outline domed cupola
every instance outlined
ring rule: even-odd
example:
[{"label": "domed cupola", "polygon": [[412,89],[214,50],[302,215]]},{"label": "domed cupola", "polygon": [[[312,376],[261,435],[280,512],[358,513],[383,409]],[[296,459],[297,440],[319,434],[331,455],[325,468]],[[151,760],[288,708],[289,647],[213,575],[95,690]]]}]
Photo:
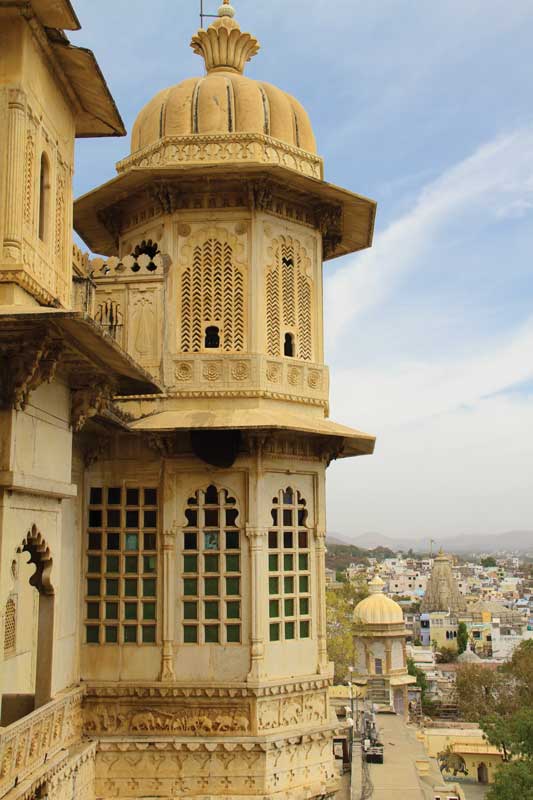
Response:
[{"label": "domed cupola", "polygon": [[[242,32],[234,17],[234,9],[224,0],[217,19],[205,30],[201,29],[192,37],[191,46],[195,53],[203,57],[207,74],[202,78],[190,78],[159,92],[140,112],[133,128],[131,150],[134,154],[169,137],[216,135],[255,134],[269,137],[316,155],[316,144],[309,117],[300,103],[291,96],[273,85],[251,79],[243,75],[245,64],[255,56],[260,48],[258,40],[249,33]],[[232,161],[232,151],[229,147],[225,157]]]},{"label": "domed cupola", "polygon": [[404,621],[403,612],[399,604],[394,601],[383,593],[384,581],[377,575],[368,583],[369,596],[360,602],[354,609],[354,622],[358,625],[365,625],[369,626],[378,625],[403,625]]}]

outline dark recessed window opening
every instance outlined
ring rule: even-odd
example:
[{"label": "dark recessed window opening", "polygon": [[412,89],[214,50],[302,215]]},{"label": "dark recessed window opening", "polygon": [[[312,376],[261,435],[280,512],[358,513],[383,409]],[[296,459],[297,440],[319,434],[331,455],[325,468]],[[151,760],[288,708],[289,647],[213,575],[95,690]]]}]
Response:
[{"label": "dark recessed window opening", "polygon": [[50,197],[50,169],[47,156],[43,153],[41,157],[40,176],[39,203],[38,229],[39,239],[44,242],[47,239],[48,229],[48,224]]},{"label": "dark recessed window opening", "polygon": [[210,326],[206,328],[205,335],[205,348],[214,349],[218,349],[220,346],[220,332],[218,327],[214,326]]},{"label": "dark recessed window opening", "polygon": [[290,333],[286,333],[284,340],[284,355],[287,357],[294,357],[294,335]]}]

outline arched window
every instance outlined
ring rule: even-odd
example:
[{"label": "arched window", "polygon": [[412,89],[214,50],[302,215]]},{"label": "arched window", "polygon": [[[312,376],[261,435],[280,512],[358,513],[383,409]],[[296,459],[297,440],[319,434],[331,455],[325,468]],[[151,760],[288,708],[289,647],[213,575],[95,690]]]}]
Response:
[{"label": "arched window", "polygon": [[310,638],[311,592],[311,575],[309,531],[306,525],[306,502],[299,493],[289,487],[279,492],[273,499],[272,524],[268,538],[268,546],[270,641],[302,639]]},{"label": "arched window", "polygon": [[47,241],[49,229],[50,203],[50,167],[48,158],[46,154],[42,152],[40,170],[39,200],[38,229],[39,238],[44,242]]},{"label": "arched window", "polygon": [[290,333],[286,333],[284,340],[284,355],[287,357],[294,357],[295,353],[294,340],[294,335]]},{"label": "arched window", "polygon": [[182,553],[182,586],[181,609],[183,640],[184,644],[225,644],[240,643],[242,638],[241,567],[241,531],[239,527],[237,500],[226,491],[211,484],[207,489],[198,491],[188,499],[185,514],[187,523],[183,530]]},{"label": "arched window", "polygon": [[207,326],[205,333],[205,349],[218,349],[220,346],[220,329],[216,326]]}]

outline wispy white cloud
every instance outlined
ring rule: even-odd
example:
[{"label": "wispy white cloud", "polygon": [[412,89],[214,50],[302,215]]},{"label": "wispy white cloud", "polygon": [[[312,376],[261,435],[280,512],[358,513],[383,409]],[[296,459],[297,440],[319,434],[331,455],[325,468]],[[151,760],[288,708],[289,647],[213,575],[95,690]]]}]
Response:
[{"label": "wispy white cloud", "polygon": [[394,291],[405,274],[420,267],[421,258],[429,255],[439,234],[452,222],[463,221],[467,227],[469,218],[480,216],[487,220],[500,221],[519,212],[523,215],[533,207],[533,125],[502,137],[482,146],[472,155],[446,172],[423,189],[411,210],[393,223],[382,233],[377,236],[372,249],[349,259],[325,284],[327,339],[330,349],[334,352],[335,344],[341,331],[360,314],[384,299],[386,295]]}]

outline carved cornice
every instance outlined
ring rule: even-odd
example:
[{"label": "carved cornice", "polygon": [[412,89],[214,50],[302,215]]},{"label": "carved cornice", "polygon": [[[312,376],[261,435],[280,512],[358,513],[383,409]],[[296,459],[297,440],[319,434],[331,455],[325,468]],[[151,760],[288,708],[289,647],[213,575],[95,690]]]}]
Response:
[{"label": "carved cornice", "polygon": [[105,380],[98,376],[93,384],[89,386],[75,390],[72,394],[71,409],[71,425],[74,432],[79,432],[83,427],[88,419],[92,417],[106,409],[112,401],[115,393],[115,386],[111,381]]},{"label": "carved cornice", "polygon": [[5,267],[0,268],[0,283],[13,283],[26,291],[40,303],[45,306],[58,307],[58,299],[49,291],[45,288],[30,274],[25,266],[13,264],[13,267]]},{"label": "carved cornice", "polygon": [[35,334],[30,341],[25,344],[24,348],[14,348],[9,344],[2,342],[0,346],[0,403],[3,408],[11,407],[18,411],[26,408],[30,394],[42,384],[53,380],[59,362],[64,352],[65,346],[63,341],[50,335]]},{"label": "carved cornice", "polygon": [[261,686],[240,685],[236,686],[216,686],[168,685],[161,683],[139,684],[111,684],[89,683],[85,686],[85,699],[136,699],[165,700],[183,698],[200,698],[209,699],[225,698],[229,699],[277,697],[328,688],[332,683],[332,679],[324,676],[312,676],[305,679],[275,684],[268,684]]}]

